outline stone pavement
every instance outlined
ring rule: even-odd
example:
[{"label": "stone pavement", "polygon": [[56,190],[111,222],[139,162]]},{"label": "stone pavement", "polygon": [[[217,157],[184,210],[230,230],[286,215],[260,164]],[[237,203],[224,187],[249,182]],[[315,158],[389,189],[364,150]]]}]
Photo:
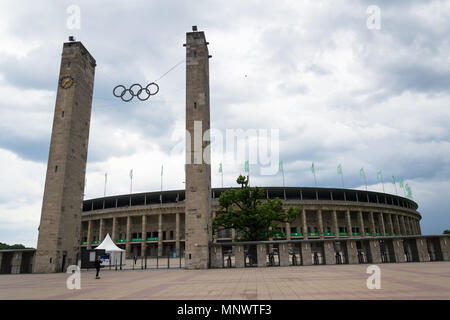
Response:
[{"label": "stone pavement", "polygon": [[172,269],[121,271],[101,270],[101,279],[95,280],[95,271],[82,271],[81,276],[81,290],[67,290],[65,281],[70,274],[34,274],[0,275],[0,299],[197,299],[276,299],[280,300],[291,299],[450,299],[450,262],[430,262],[428,263],[414,263],[380,264],[381,272],[381,290],[369,290],[366,286],[366,280],[370,275],[365,272],[368,265],[339,265],[233,269],[188,270]]}]

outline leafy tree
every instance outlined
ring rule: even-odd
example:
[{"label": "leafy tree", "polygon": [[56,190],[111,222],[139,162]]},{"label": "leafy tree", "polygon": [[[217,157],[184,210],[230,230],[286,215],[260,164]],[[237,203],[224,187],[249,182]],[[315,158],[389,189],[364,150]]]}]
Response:
[{"label": "leafy tree", "polygon": [[212,223],[213,231],[216,232],[219,228],[234,229],[238,232],[240,241],[263,241],[273,237],[281,232],[278,223],[293,222],[299,213],[300,209],[291,207],[285,212],[283,211],[282,202],[279,198],[269,199],[262,201],[265,197],[264,189],[259,187],[248,187],[248,178],[241,175],[236,180],[241,187],[238,189],[231,189],[227,190],[220,195],[219,200],[220,208]]},{"label": "leafy tree", "polygon": [[450,234],[450,230],[448,229],[447,229],[443,231],[443,234]]},{"label": "leafy tree", "polygon": [[0,250],[11,249],[25,249],[26,247],[24,245],[20,244],[9,245],[5,243],[1,243],[0,241]]}]

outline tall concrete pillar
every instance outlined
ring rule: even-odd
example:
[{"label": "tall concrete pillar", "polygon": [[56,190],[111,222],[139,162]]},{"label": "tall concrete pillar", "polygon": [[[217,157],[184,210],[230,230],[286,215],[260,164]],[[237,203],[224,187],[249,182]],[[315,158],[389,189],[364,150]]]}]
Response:
[{"label": "tall concrete pillar", "polygon": [[146,246],[146,232],[147,228],[146,224],[147,220],[147,216],[145,214],[142,216],[141,231],[141,240],[142,238],[141,247],[141,256],[145,256]]},{"label": "tall concrete pillar", "polygon": [[[211,268],[223,268],[223,259],[222,246],[217,245],[213,245],[211,248]],[[177,253],[178,255],[178,250]]]},{"label": "tall concrete pillar", "polygon": [[332,213],[333,229],[334,234],[335,232],[335,237],[339,237],[339,230],[337,216],[336,210],[333,210]]},{"label": "tall concrete pillar", "polygon": [[381,253],[378,240],[370,240],[369,243],[369,249],[372,260],[372,263],[375,264],[382,263]]},{"label": "tall concrete pillar", "polygon": [[185,201],[186,223],[185,227],[186,233],[186,269],[207,269],[209,264],[209,243],[212,239],[211,216],[211,184],[210,130],[210,105],[209,82],[209,54],[204,32],[198,32],[196,26],[193,31],[186,34],[186,128],[186,136],[186,197]]},{"label": "tall concrete pillar", "polygon": [[130,257],[131,251],[131,217],[127,215],[126,235],[126,257]]},{"label": "tall concrete pillar", "polygon": [[319,235],[322,240],[324,237],[323,219],[322,211],[320,208],[317,212],[318,222]]},{"label": "tall concrete pillar", "polygon": [[87,249],[91,249],[92,247],[92,243],[91,245],[92,239],[92,220],[88,220],[88,224],[87,239]]},{"label": "tall concrete pillar", "polygon": [[364,225],[363,214],[361,210],[359,210],[358,215],[358,225],[359,223],[360,232],[361,236],[365,237],[365,229],[364,231],[365,226]]},{"label": "tall concrete pillar", "polygon": [[243,268],[245,267],[245,263],[244,246],[242,245],[234,245],[233,248],[233,250],[235,258],[235,267],[238,268]]},{"label": "tall concrete pillar", "polygon": [[392,241],[394,251],[395,259],[397,263],[402,263],[406,262],[405,257],[403,245],[403,240],[399,239]]},{"label": "tall concrete pillar", "polygon": [[391,213],[387,213],[386,215],[388,228],[389,233],[392,237],[394,234],[394,229],[392,220],[392,216]]},{"label": "tall concrete pillar", "polygon": [[399,218],[398,214],[395,214],[394,219],[395,217],[395,223],[396,227],[397,235],[401,235],[402,233],[401,234],[401,229],[400,225]]},{"label": "tall concrete pillar", "polygon": [[81,42],[70,41],[63,45],[57,91],[47,168],[37,246],[33,268],[34,273],[44,273],[59,272],[69,265],[75,264],[80,251],[81,221],[87,155],[93,90],[96,62]]},{"label": "tall concrete pillar", "polygon": [[308,230],[307,226],[306,211],[305,209],[302,209],[301,218],[302,216],[303,232],[302,231],[304,240],[305,239],[308,239]]},{"label": "tall concrete pillar", "polygon": [[289,266],[289,252],[288,245],[284,243],[279,245],[279,253],[280,265],[281,267],[285,266]]},{"label": "tall concrete pillar", "polygon": [[258,267],[266,267],[267,257],[267,249],[265,244],[257,244],[257,263]]},{"label": "tall concrete pillar", "polygon": [[440,237],[439,239],[440,247],[443,259],[443,261],[450,261],[450,237]]},{"label": "tall concrete pillar", "polygon": [[376,229],[374,217],[374,213],[372,210],[369,215],[370,219],[370,231],[372,235],[372,236],[376,236]]},{"label": "tall concrete pillar", "polygon": [[[176,229],[175,231],[176,251],[177,256],[179,256],[181,255],[180,248],[180,214],[178,213],[176,213]],[[221,249],[221,247],[219,248]],[[221,251],[223,250],[219,250]]]},{"label": "tall concrete pillar", "polygon": [[385,236],[386,234],[386,229],[384,221],[383,212],[380,212],[379,214],[380,220],[379,218],[380,222],[381,232],[382,236]]},{"label": "tall concrete pillar", "polygon": [[301,244],[301,248],[303,265],[305,266],[312,265],[312,255],[311,244],[307,242],[302,242]]},{"label": "tall concrete pillar", "polygon": [[116,242],[117,240],[117,218],[115,217],[113,217],[112,226],[112,235],[111,235],[113,242]]},{"label": "tall concrete pillar", "polygon": [[101,243],[103,241],[104,237],[104,219],[102,218],[100,219],[99,232],[99,243]]},{"label": "tall concrete pillar", "polygon": [[401,229],[402,235],[407,235],[407,231],[405,222],[404,217],[402,214],[400,217]]},{"label": "tall concrete pillar", "polygon": [[352,228],[350,212],[348,209],[345,213],[346,222],[348,231],[347,234],[350,238],[351,237],[353,236],[352,232]]},{"label": "tall concrete pillar", "polygon": [[348,259],[349,264],[357,264],[359,263],[358,258],[358,254],[357,250],[356,241],[354,240],[347,240],[346,243],[347,247],[347,251]]},{"label": "tall concrete pillar", "polygon": [[[19,274],[21,270],[22,257],[22,253],[21,251],[17,251],[13,253],[13,255],[11,263],[11,274]],[[58,270],[56,271],[60,271],[62,270]]]},{"label": "tall concrete pillar", "polygon": [[334,247],[334,243],[330,241],[326,241],[325,243],[324,241],[324,248],[325,262],[327,265],[331,265],[336,264],[336,259]]},{"label": "tall concrete pillar", "polygon": [[163,233],[162,229],[163,219],[162,213],[161,212],[158,216],[158,245],[157,252],[158,256],[162,256],[163,252]]},{"label": "tall concrete pillar", "polygon": [[288,222],[285,223],[286,235],[286,239],[289,240],[291,239],[290,230],[290,223]]},{"label": "tall concrete pillar", "polygon": [[416,242],[418,253],[420,263],[421,262],[428,262],[430,261],[430,257],[428,251],[428,247],[427,240],[423,238],[418,238],[417,237]]},{"label": "tall concrete pillar", "polygon": [[422,233],[421,232],[420,221],[418,219],[417,223],[418,233],[420,236]]}]

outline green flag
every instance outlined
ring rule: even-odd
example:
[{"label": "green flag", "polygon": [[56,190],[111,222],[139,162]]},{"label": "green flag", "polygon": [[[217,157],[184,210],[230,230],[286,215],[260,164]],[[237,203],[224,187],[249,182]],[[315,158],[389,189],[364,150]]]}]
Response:
[{"label": "green flag", "polygon": [[360,170],[360,177],[365,177],[364,169],[362,167]]},{"label": "green flag", "polygon": [[396,185],[395,184],[395,177],[396,176],[392,175],[392,184]]},{"label": "green flag", "polygon": [[380,183],[382,180],[382,175],[381,171],[378,171],[377,174],[377,179]]},{"label": "green flag", "polygon": [[337,167],[337,172],[338,174],[342,174],[342,167],[340,163]]},{"label": "green flag", "polygon": [[249,170],[249,161],[245,161],[245,167],[244,168],[245,172],[247,172],[248,174]]},{"label": "green flag", "polygon": [[220,163],[219,168],[219,173],[223,173],[222,164],[223,163]]},{"label": "green flag", "polygon": [[279,161],[279,172],[283,172],[283,161]]},{"label": "green flag", "polygon": [[404,188],[403,179],[400,179],[399,182],[400,188],[404,189],[402,188]]},{"label": "green flag", "polygon": [[315,172],[314,162],[313,161],[311,168],[312,173],[314,174]]},{"label": "green flag", "polygon": [[408,183],[405,185],[405,189],[407,192],[407,196],[408,198],[412,198],[412,191]]}]

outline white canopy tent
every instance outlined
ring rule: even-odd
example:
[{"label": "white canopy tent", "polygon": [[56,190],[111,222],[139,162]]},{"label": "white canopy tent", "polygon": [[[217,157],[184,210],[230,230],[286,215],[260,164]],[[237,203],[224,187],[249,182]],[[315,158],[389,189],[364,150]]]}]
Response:
[{"label": "white canopy tent", "polygon": [[[107,234],[102,242],[99,246],[94,249],[97,250],[105,250],[105,252],[109,254],[109,259],[103,259],[102,265],[104,266],[108,266],[125,265],[125,250],[122,249],[117,246],[112,240],[109,234]],[[122,258],[122,263],[121,261]]]}]

